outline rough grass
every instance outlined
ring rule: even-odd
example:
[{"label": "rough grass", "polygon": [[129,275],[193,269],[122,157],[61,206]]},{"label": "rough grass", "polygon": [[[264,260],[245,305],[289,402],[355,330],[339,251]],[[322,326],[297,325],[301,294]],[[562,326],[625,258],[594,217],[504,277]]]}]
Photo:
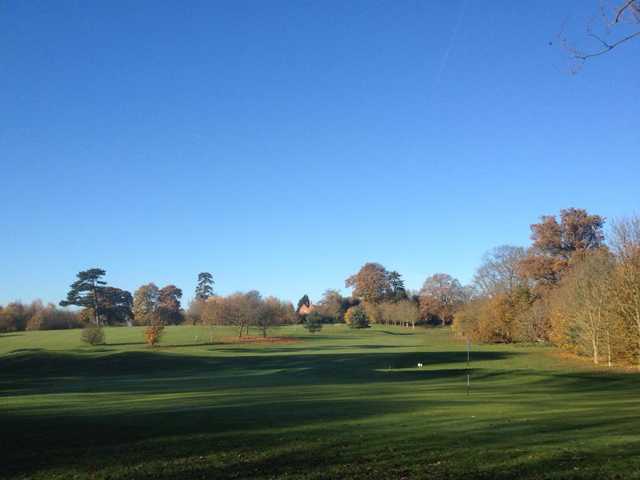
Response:
[{"label": "rough grass", "polygon": [[640,478],[640,377],[636,374],[596,371],[581,362],[559,360],[545,347],[484,346],[472,348],[471,393],[466,395],[466,346],[454,340],[447,331],[379,327],[355,331],[342,326],[328,326],[314,336],[298,326],[274,330],[274,336],[294,338],[295,342],[269,342],[226,343],[234,332],[220,328],[214,335],[225,343],[205,344],[209,331],[198,327],[167,327],[161,346],[152,349],[143,344],[141,328],[112,328],[107,331],[107,346],[91,347],[81,344],[79,331],[14,333],[0,336],[0,478],[183,479],[282,478],[295,479],[526,478]]}]

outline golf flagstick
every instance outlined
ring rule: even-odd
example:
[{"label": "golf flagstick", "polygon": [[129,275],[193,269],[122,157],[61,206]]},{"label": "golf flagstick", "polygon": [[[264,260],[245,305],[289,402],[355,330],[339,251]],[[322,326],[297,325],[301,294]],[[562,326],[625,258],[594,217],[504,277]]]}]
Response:
[{"label": "golf flagstick", "polygon": [[467,395],[469,395],[470,385],[470,341],[467,337],[467,385],[466,387],[467,391]]}]

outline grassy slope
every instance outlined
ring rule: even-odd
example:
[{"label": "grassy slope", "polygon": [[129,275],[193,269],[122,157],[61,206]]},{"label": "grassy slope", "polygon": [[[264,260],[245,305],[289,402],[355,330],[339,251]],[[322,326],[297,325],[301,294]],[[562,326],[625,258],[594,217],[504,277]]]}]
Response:
[{"label": "grassy slope", "polygon": [[[637,375],[595,372],[582,365],[558,360],[542,347],[485,346],[473,348],[471,394],[466,396],[465,346],[454,341],[446,330],[379,328],[353,332],[342,326],[329,326],[313,337],[297,326],[280,329],[276,334],[298,336],[301,341],[293,344],[197,345],[206,334],[200,327],[170,327],[161,347],[153,350],[141,344],[142,331],[132,328],[108,329],[106,346],[93,348],[81,345],[78,331],[17,333],[0,336],[0,381],[1,477],[16,478],[348,478],[522,478],[640,478],[640,379]],[[219,330],[217,336],[231,335],[231,330]],[[414,368],[419,361],[426,365],[423,369]]]}]

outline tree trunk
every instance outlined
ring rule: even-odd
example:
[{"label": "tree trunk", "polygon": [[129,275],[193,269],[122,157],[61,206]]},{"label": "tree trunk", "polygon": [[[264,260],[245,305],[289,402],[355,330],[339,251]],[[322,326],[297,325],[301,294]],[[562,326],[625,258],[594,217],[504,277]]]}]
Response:
[{"label": "tree trunk", "polygon": [[93,309],[94,322],[98,327],[100,326],[99,319],[98,310],[98,306],[97,293],[95,280],[93,280],[92,285],[93,296],[94,310]]},{"label": "tree trunk", "polygon": [[638,349],[639,347],[638,354],[638,370],[640,370],[640,316],[637,320],[638,332]]},{"label": "tree trunk", "polygon": [[640,309],[638,303],[639,302],[636,302],[635,309],[635,318],[636,324],[638,331],[638,363],[637,367],[639,371],[640,369]]}]

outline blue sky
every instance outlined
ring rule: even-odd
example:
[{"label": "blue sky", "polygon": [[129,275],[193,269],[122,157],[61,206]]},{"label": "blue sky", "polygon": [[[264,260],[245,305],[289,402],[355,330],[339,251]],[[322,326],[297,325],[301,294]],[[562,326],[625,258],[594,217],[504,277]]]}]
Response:
[{"label": "blue sky", "polygon": [[344,279],[369,260],[402,272],[409,288],[418,288],[426,276],[444,270],[468,282],[486,249],[504,243],[528,245],[529,227],[540,216],[574,205],[611,218],[640,211],[640,136],[637,131],[640,102],[640,41],[588,63],[578,75],[570,75],[566,54],[549,43],[562,29],[581,40],[587,15],[597,12],[598,1],[483,2],[459,1],[382,1],[56,2],[8,0],[0,5],[0,297],[0,304],[14,299],[60,301],[78,270],[98,266],[107,270],[110,284],[132,290],[144,283],[177,284],[190,299],[198,271],[212,271],[218,293],[255,289],[296,301],[305,292],[316,300],[325,288],[344,288]]}]

